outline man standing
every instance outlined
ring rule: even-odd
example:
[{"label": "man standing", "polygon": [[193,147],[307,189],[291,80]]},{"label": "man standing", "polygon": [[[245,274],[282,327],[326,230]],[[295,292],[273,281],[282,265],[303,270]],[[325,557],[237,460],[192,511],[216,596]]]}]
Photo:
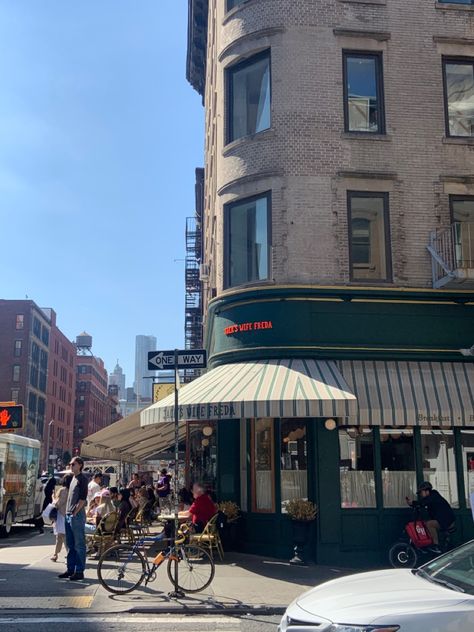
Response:
[{"label": "man standing", "polygon": [[95,495],[101,491],[101,486],[102,476],[100,472],[97,472],[93,475],[93,479],[89,482],[88,487],[87,502],[89,503],[95,496]]},{"label": "man standing", "polygon": [[86,515],[85,508],[88,490],[88,485],[87,478],[82,472],[84,462],[81,457],[74,457],[70,464],[74,477],[72,480],[69,490],[66,508],[66,545],[68,549],[67,560],[67,570],[58,576],[61,578],[68,578],[72,581],[75,581],[84,579],[84,574],[86,558],[86,546],[85,531]]}]

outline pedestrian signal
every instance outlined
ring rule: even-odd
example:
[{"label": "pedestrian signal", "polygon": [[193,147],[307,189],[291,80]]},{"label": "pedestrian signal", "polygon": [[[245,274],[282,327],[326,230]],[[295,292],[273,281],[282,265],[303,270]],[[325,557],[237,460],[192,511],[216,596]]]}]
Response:
[{"label": "pedestrian signal", "polygon": [[0,403],[0,432],[6,432],[10,431],[21,430],[23,426],[23,405],[11,405],[9,404],[5,405]]}]

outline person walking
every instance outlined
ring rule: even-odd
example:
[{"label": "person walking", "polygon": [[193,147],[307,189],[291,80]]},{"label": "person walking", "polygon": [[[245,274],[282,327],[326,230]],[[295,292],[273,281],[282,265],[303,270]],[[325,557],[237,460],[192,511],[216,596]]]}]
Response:
[{"label": "person walking", "polygon": [[84,462],[81,457],[74,457],[70,464],[72,472],[74,476],[71,482],[67,500],[65,525],[66,545],[68,549],[67,560],[67,570],[63,573],[59,575],[59,578],[68,578],[72,581],[83,580],[86,560],[86,550],[85,527],[86,519],[85,508],[87,499],[88,487],[87,477],[82,472]]},{"label": "person walking", "polygon": [[53,521],[53,530],[56,540],[55,550],[51,559],[54,563],[58,560],[58,556],[62,549],[65,538],[65,519],[67,502],[70,485],[73,477],[72,473],[65,474],[61,482],[61,487],[54,496],[53,502],[57,510],[57,515],[56,520]]},{"label": "person walking", "polygon": [[168,473],[166,468],[163,468],[160,473],[160,477],[157,484],[156,488],[158,495],[160,508],[161,510],[166,509],[171,510],[170,498],[171,492],[171,475]]}]

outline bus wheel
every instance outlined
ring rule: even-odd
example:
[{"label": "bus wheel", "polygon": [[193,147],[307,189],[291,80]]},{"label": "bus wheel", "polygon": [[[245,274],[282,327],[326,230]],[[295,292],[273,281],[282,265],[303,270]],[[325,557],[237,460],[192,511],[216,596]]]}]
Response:
[{"label": "bus wheel", "polygon": [[4,524],[0,528],[0,537],[6,538],[11,534],[12,528],[14,520],[13,513],[13,508],[10,504],[7,508],[4,519]]}]

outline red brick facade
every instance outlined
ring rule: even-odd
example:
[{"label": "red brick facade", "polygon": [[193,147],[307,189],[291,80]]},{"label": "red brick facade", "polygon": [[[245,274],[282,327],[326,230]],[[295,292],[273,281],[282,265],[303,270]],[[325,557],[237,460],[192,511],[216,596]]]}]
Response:
[{"label": "red brick facade", "polygon": [[109,425],[112,420],[112,409],[109,402],[108,391],[108,375],[102,360],[91,355],[76,355],[76,399],[74,433],[74,454],[79,453],[82,439],[95,432]]}]

